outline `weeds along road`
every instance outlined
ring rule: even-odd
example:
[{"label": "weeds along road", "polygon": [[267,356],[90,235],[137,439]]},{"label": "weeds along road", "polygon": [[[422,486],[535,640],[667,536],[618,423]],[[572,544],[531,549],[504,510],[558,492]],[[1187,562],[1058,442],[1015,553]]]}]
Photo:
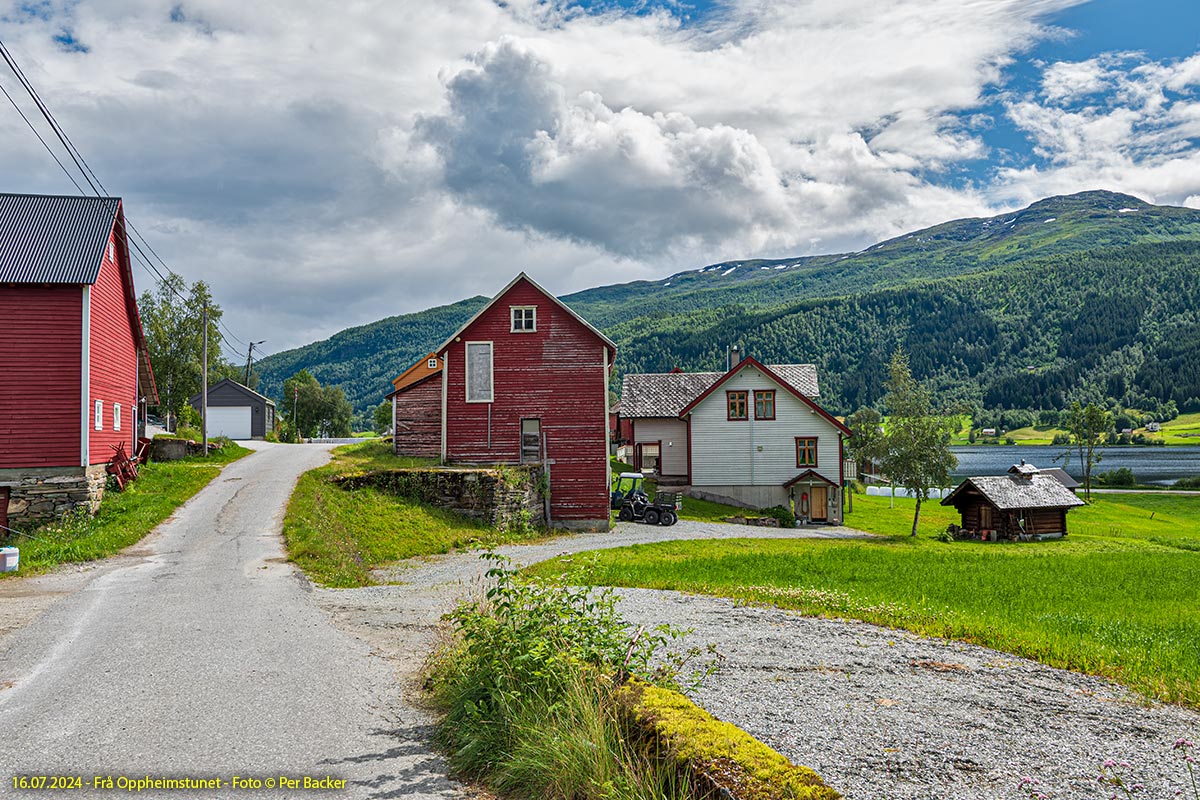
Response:
[{"label": "weeds along road", "polygon": [[[360,641],[338,630],[312,599],[310,586],[284,559],[279,531],[285,506],[299,474],[328,461],[330,445],[289,446],[254,443],[256,452],[234,463],[134,550],[89,570],[77,586],[30,623],[0,639],[0,794],[12,796],[121,796],[129,791],[88,788],[94,776],[200,778],[224,780],[220,791],[144,791],[139,796],[206,798],[294,797],[314,792],[267,787],[268,779],[345,778],[345,790],[317,793],[332,797],[456,797],[441,760],[429,751],[420,715],[403,707],[391,666]],[[15,788],[12,776],[82,776],[81,791],[25,791]],[[235,775],[263,781],[262,788],[233,788],[229,783]]]}]

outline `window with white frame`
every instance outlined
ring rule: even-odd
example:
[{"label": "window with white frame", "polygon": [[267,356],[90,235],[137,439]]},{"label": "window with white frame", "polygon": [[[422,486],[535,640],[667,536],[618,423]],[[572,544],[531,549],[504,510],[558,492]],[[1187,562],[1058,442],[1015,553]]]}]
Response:
[{"label": "window with white frame", "polygon": [[514,306],[510,307],[511,313],[511,332],[517,333],[532,332],[536,332],[536,306]]},{"label": "window with white frame", "polygon": [[466,403],[490,403],[494,400],[493,381],[493,342],[467,342],[465,346],[466,388]]},{"label": "window with white frame", "polygon": [[121,412],[121,404],[117,403],[113,403],[113,431],[120,431],[122,419]]},{"label": "window with white frame", "polygon": [[103,401],[98,399],[94,401],[94,430],[103,430]]},{"label": "window with white frame", "polygon": [[427,368],[432,370],[437,368],[438,364],[438,358],[432,358],[427,360]]}]

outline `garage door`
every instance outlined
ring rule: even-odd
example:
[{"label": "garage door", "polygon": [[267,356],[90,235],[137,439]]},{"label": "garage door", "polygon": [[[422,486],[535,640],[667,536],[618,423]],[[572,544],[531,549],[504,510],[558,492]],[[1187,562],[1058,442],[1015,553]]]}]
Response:
[{"label": "garage door", "polygon": [[224,436],[236,440],[251,439],[251,407],[247,406],[223,407],[210,407],[208,409],[208,433],[210,437]]}]

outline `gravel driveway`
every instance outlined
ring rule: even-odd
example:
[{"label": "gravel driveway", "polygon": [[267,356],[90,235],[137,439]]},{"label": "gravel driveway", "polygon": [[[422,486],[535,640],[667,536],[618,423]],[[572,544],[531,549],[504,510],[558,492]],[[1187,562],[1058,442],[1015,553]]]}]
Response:
[{"label": "gravel driveway", "polygon": [[[693,697],[718,717],[733,722],[802,764],[809,765],[852,800],[938,798],[986,799],[1027,797],[1016,786],[1025,774],[1041,780],[1040,790],[1055,798],[1109,798],[1096,781],[1098,765],[1106,758],[1131,762],[1134,779],[1146,783],[1145,798],[1172,798],[1187,778],[1170,746],[1179,736],[1200,740],[1200,714],[1178,707],[1147,704],[1110,682],[1051,668],[985,648],[931,639],[853,621],[816,619],[777,609],[741,606],[722,599],[647,590],[623,590],[622,613],[634,624],[668,623],[694,629],[695,643],[716,643],[725,660],[720,670]],[[366,639],[408,678],[411,693],[426,654],[436,645],[438,618],[458,599],[482,585],[483,564],[474,552],[408,561],[379,575],[403,584],[348,590],[320,590],[315,594],[340,624]],[[498,550],[525,565],[568,553],[670,539],[735,538],[842,538],[863,535],[849,529],[821,528],[782,530],[683,521],[668,530],[627,523],[608,534],[581,534],[536,544],[507,546]]]}]

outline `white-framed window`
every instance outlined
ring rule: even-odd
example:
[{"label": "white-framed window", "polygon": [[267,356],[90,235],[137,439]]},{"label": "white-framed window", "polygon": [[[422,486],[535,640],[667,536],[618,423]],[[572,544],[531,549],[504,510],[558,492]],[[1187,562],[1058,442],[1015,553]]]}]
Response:
[{"label": "white-framed window", "polygon": [[117,403],[113,403],[113,431],[121,431],[121,404]]},{"label": "white-framed window", "polygon": [[511,318],[511,332],[515,333],[536,332],[536,306],[510,306]]},{"label": "white-framed window", "polygon": [[115,244],[110,241],[108,247],[108,256],[110,261],[115,263],[116,259]]},{"label": "white-framed window", "polygon": [[437,368],[438,364],[438,358],[432,358],[427,360],[427,368],[432,370]]},{"label": "white-framed window", "polygon": [[466,342],[465,347],[465,400],[469,403],[489,403],[494,401],[493,370],[493,342]]},{"label": "white-framed window", "polygon": [[98,399],[94,401],[94,430],[103,430],[103,401]]}]

